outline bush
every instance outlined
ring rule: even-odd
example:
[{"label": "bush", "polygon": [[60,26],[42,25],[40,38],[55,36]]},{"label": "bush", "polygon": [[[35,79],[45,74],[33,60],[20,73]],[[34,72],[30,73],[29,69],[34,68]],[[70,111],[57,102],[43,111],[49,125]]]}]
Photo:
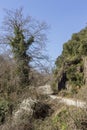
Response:
[{"label": "bush", "polygon": [[0,103],[0,124],[4,123],[6,118],[6,116],[9,112],[9,102],[5,100],[1,100]]}]

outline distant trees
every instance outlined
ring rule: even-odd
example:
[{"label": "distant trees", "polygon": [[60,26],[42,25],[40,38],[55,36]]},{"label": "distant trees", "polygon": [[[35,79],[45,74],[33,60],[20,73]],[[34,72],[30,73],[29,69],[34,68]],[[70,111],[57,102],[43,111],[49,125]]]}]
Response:
[{"label": "distant trees", "polygon": [[45,23],[41,23],[37,21],[31,17],[30,16],[26,17],[24,17],[22,8],[14,10],[6,10],[6,14],[5,18],[3,22],[3,32],[0,41],[3,45],[3,43],[9,45],[11,48],[13,55],[14,58],[17,64],[17,67],[16,72],[20,79],[20,83],[23,87],[23,85],[28,85],[29,83],[29,77],[30,63],[34,61],[34,64],[32,65],[36,65],[40,64],[40,60],[47,59],[48,57],[42,54],[42,50],[44,47],[47,39],[46,35],[46,31],[48,28],[47,24]]}]

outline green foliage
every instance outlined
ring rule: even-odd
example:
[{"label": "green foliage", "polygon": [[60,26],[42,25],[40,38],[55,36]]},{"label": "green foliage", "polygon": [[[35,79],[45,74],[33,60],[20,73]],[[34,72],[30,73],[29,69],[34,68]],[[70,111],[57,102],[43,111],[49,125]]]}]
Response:
[{"label": "green foliage", "polygon": [[59,56],[56,61],[55,64],[55,65],[59,67],[59,68],[62,67],[63,61],[63,56]]},{"label": "green foliage", "polygon": [[[84,78],[82,71],[81,73],[78,69],[77,71],[77,66],[75,65],[71,65],[67,70],[67,78],[70,83],[75,86],[82,86],[84,82],[83,81],[83,76]],[[79,65],[79,67],[80,67],[80,66]]]},{"label": "green foliage", "polygon": [[68,116],[68,112],[65,110],[63,110],[57,114],[52,120],[53,125],[57,127],[62,130],[67,130],[68,126],[67,127],[67,122],[66,117]]},{"label": "green foliage", "polygon": [[79,52],[83,55],[87,56],[87,38],[86,38],[81,41],[82,43],[79,48]]},{"label": "green foliage", "polygon": [[14,35],[15,35],[13,39],[10,43],[11,46],[14,54],[16,58],[19,57],[17,58],[21,57],[26,49],[25,47],[24,38],[22,30],[21,31],[19,27],[14,27]]},{"label": "green foliage", "polygon": [[16,71],[18,75],[20,78],[20,83],[23,87],[23,84],[26,85],[28,84],[29,78],[28,74],[29,72],[29,68],[28,64],[30,60],[30,58],[26,52],[29,47],[29,43],[30,45],[33,41],[30,37],[30,40],[28,40],[28,44],[26,40],[25,42],[25,36],[24,38],[23,32],[20,28],[20,26],[15,26],[14,29],[14,37],[10,43],[10,44],[12,48],[13,53],[18,65],[17,70]]},{"label": "green foliage", "polygon": [[9,102],[5,100],[0,100],[0,124],[5,122],[6,115],[8,114],[9,110]]}]

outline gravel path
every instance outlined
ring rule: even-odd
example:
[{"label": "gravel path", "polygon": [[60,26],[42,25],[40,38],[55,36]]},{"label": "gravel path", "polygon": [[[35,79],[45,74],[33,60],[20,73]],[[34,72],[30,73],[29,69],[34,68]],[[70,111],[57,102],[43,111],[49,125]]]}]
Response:
[{"label": "gravel path", "polygon": [[51,97],[54,101],[54,99],[58,99],[60,103],[64,103],[69,106],[74,106],[82,108],[86,108],[87,106],[86,107],[86,102],[85,102],[78,100],[71,99],[67,98],[59,97],[54,95],[50,95],[50,99]]}]

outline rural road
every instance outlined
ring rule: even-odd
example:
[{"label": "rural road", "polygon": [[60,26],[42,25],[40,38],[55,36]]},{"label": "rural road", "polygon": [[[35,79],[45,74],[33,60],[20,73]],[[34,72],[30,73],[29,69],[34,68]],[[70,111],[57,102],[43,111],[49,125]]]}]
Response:
[{"label": "rural road", "polygon": [[61,97],[59,97],[55,95],[49,95],[51,99],[54,99],[52,100],[57,99],[59,99],[57,100],[61,103],[63,103],[69,106],[75,106],[81,108],[86,108],[87,106],[86,107],[86,102],[81,101],[77,99],[78,100],[74,99],[76,100],[67,98]]},{"label": "rural road", "polygon": [[79,99],[74,99],[70,98],[60,97],[55,95],[51,95],[53,94],[53,90],[52,90],[51,86],[46,84],[47,85],[41,86],[39,86],[37,90],[38,92],[44,95],[44,94],[49,95],[49,96],[52,100],[57,99],[59,99],[57,100],[61,103],[63,103],[69,106],[75,106],[81,108],[87,108],[86,103],[86,102],[78,100]]}]

